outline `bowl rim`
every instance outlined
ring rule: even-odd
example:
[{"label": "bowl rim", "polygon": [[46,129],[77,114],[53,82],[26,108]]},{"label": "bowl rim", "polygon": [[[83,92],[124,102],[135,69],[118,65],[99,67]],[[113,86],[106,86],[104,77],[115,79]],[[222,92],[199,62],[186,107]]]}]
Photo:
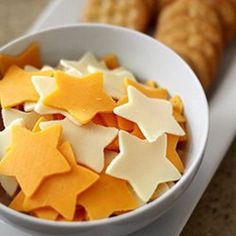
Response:
[{"label": "bowl rim", "polygon": [[[197,90],[202,98],[203,107],[205,118],[205,129],[201,132],[203,132],[203,138],[199,146],[195,159],[191,165],[176,184],[165,193],[158,198],[153,201],[125,214],[103,219],[88,221],[79,222],[53,221],[37,218],[14,210],[0,203],[0,214],[1,216],[1,211],[19,220],[22,220],[29,223],[37,224],[41,224],[45,226],[60,228],[87,228],[93,226],[99,226],[107,224],[124,222],[128,219],[149,211],[152,208],[157,205],[161,205],[166,199],[173,197],[179,189],[180,194],[174,199],[169,207],[177,200],[179,196],[183,194],[187,188],[191,183],[198,170],[203,158],[203,156],[207,142],[209,129],[209,113],[208,104],[207,100],[206,95],[199,81],[196,76],[192,70],[182,58],[171,49],[156,39],[144,34],[124,27],[108,25],[104,24],[96,23],[74,23],[72,24],[67,24],[59,26],[46,28],[46,29],[24,35],[15,39],[4,45],[0,49],[0,53],[17,44],[25,40],[42,34],[46,34],[55,31],[65,30],[69,28],[99,28],[109,30],[113,30],[135,35],[140,38],[141,37],[148,41],[157,43],[161,47],[170,52],[172,56],[182,61],[186,68],[192,76]],[[184,183],[190,178],[188,184],[184,186]],[[167,206],[166,210],[169,208]]]}]

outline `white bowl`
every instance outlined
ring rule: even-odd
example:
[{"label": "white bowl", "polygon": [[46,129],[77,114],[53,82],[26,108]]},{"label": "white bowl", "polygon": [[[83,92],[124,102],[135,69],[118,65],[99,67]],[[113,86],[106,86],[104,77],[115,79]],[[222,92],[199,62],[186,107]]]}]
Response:
[{"label": "white bowl", "polygon": [[0,216],[2,220],[12,225],[34,234],[57,235],[76,235],[91,236],[96,234],[100,236],[107,235],[124,235],[135,231],[145,226],[153,221],[166,211],[185,190],[191,182],[197,171],[201,162],[207,139],[208,129],[208,107],[206,98],[202,88],[195,75],[185,62],[172,51],[154,39],[143,34],[123,28],[103,25],[81,24],[55,28],[19,38],[0,49],[0,53],[15,55],[19,53],[27,47],[31,42],[36,41],[40,44],[42,51],[42,57],[43,63],[55,65],[60,58],[71,59],[77,59],[85,52],[90,51],[99,56],[112,52],[117,54],[122,65],[128,68],[136,74],[139,78],[155,80],[161,86],[168,88],[171,94],[175,94],[180,95],[184,102],[185,106],[185,113],[188,121],[189,131],[189,145],[186,157],[186,170],[181,179],[167,192],[162,196],[154,201],[132,212],[119,216],[107,219],[88,222],[54,222],[38,219],[15,211],[0,203]]}]

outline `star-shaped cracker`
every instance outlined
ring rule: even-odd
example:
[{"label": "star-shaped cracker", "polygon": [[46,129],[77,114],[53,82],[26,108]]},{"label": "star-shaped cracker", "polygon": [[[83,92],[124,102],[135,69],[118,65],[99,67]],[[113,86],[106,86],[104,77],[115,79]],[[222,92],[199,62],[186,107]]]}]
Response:
[{"label": "star-shaped cracker", "polygon": [[[67,142],[60,146],[59,150],[64,156],[70,165],[71,167],[71,171],[67,173],[63,174],[58,174],[47,178],[40,186],[34,195],[29,198],[25,198],[24,203],[24,207],[31,210],[43,207],[50,207],[58,212],[68,220],[73,220],[76,206],[77,195],[84,191],[97,181],[100,176],[86,168],[82,166],[77,165],[73,152],[69,143]],[[62,195],[64,197],[58,197]]]},{"label": "star-shaped cracker", "polygon": [[15,176],[22,190],[26,196],[31,196],[38,188],[41,183],[46,177],[59,173],[64,173],[69,171],[70,167],[61,153],[57,149],[58,141],[59,143],[62,130],[61,126],[57,125],[56,126],[50,127],[42,131],[35,133],[30,131],[25,128],[18,126],[13,126],[11,130],[12,130],[12,138],[11,147],[3,158],[0,163],[0,174],[8,176]]},{"label": "star-shaped cracker", "polygon": [[4,108],[9,108],[21,104],[25,102],[36,102],[39,98],[39,96],[34,87],[32,83],[31,78],[33,75],[39,75],[50,76],[52,72],[48,71],[42,72],[27,72],[18,67],[14,65],[8,69],[3,78],[0,82],[0,92],[1,106]]},{"label": "star-shaped cracker", "polygon": [[114,109],[114,113],[122,117],[137,123],[137,124],[144,135],[149,142],[155,141],[158,137],[164,133],[168,133],[181,136],[185,134],[184,130],[181,127],[175,119],[172,114],[172,104],[168,101],[162,99],[158,99],[150,98],[146,96],[135,88],[131,86],[128,86],[128,103],[121,106],[119,106]]},{"label": "star-shaped cracker", "polygon": [[72,117],[69,113],[64,111],[65,110],[57,109],[44,105],[43,101],[46,96],[53,92],[57,89],[57,86],[55,78],[50,77],[46,76],[33,76],[32,79],[33,84],[40,97],[38,101],[34,106],[34,111],[42,115],[51,114],[62,114],[74,122],[74,123],[79,124],[77,120]]},{"label": "star-shaped cracker", "polygon": [[89,167],[97,172],[101,172],[104,166],[104,148],[113,141],[117,134],[118,130],[114,128],[110,128],[97,125],[91,123],[83,126],[79,126],[75,124],[68,119],[65,118],[64,120],[59,120],[46,122],[42,122],[40,125],[41,130],[42,129],[56,124],[60,124],[63,128],[63,139],[69,141],[75,153],[76,158],[78,162],[84,165]]},{"label": "star-shaped cracker", "polygon": [[175,167],[166,157],[167,142],[167,138],[166,134],[161,135],[157,140],[151,143],[146,140],[142,140],[132,135],[123,131],[119,131],[119,136],[120,152],[117,157],[113,160],[106,170],[106,173],[112,176],[123,179],[127,180],[133,188],[136,193],[142,201],[147,202],[151,197],[158,185],[165,182],[177,180],[182,176]]},{"label": "star-shaped cracker", "polygon": [[[24,124],[23,120],[21,119],[16,119],[8,126],[2,131],[0,133],[0,161],[4,155],[5,155],[7,150],[10,146],[12,137],[11,132],[12,127],[15,126],[23,126]],[[0,183],[3,188],[7,193],[9,196],[13,196],[15,193],[18,187],[18,184],[15,178],[13,177],[8,176],[0,175]]]},{"label": "star-shaped cracker", "polygon": [[51,107],[65,110],[82,124],[86,124],[99,112],[109,112],[113,110],[115,103],[111,97],[106,94],[103,90],[103,74],[99,73],[91,74],[80,79],[68,75],[62,72],[56,72],[55,76],[57,83],[57,89],[46,97],[43,101],[44,104]]},{"label": "star-shaped cracker", "polygon": [[2,113],[3,123],[5,127],[9,126],[14,120],[18,119],[22,119],[25,127],[31,130],[34,126],[37,120],[39,119],[40,115],[32,111],[33,112],[23,112],[19,110],[15,109],[2,109]]},{"label": "star-shaped cracker", "polygon": [[0,74],[4,75],[8,68],[13,65],[16,65],[22,68],[24,68],[25,65],[31,65],[38,68],[41,66],[40,54],[39,47],[37,43],[32,43],[26,50],[19,55],[15,56],[4,55],[0,55]]},{"label": "star-shaped cracker", "polygon": [[[110,176],[102,172],[97,182],[84,192],[78,196],[77,204],[82,205],[85,209],[90,220],[94,220],[98,219],[107,218],[115,212],[120,211],[125,211],[132,210],[140,206],[140,202],[131,190],[126,181]],[[106,157],[108,164],[114,157],[114,152],[106,152]]]}]

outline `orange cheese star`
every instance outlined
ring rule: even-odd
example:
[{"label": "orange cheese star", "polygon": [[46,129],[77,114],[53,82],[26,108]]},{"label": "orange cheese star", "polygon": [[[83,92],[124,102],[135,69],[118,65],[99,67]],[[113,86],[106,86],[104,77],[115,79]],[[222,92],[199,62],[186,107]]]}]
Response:
[{"label": "orange cheese star", "polygon": [[103,121],[103,123],[106,125],[104,126],[118,128],[117,117],[114,113],[110,112],[106,112],[108,113],[100,113],[100,116]]},{"label": "orange cheese star", "polygon": [[184,165],[181,159],[176,150],[179,138],[179,136],[175,136],[175,135],[168,134],[167,139],[167,157],[174,165],[179,171],[179,172],[183,173],[184,171]]},{"label": "orange cheese star", "polygon": [[132,130],[131,134],[136,136],[137,137],[141,139],[145,139],[145,137],[140,129],[136,123],[134,126],[133,132]]},{"label": "orange cheese star", "polygon": [[[94,220],[98,219],[107,218],[115,212],[120,211],[126,211],[135,209],[140,206],[140,202],[131,190],[126,181],[108,175],[102,172],[97,182],[84,192],[78,196],[77,203],[78,205],[82,205],[85,209],[87,213],[89,220]],[[108,157],[106,162],[107,166],[111,160],[109,156],[111,154],[109,152],[105,154],[108,155]]]},{"label": "orange cheese star", "polygon": [[[117,116],[117,120],[119,129],[124,130],[128,132],[132,131],[134,128],[135,123],[124,118],[119,116]],[[124,96],[120,99],[117,101],[116,106],[120,106],[126,104],[128,101],[128,96],[126,95]]]},{"label": "orange cheese star", "polygon": [[93,172],[88,169],[77,164],[73,153],[71,147],[69,143],[63,143],[59,149],[69,163],[71,167],[71,171],[67,173],[55,175],[48,178],[43,182],[34,195],[29,198],[25,198],[24,205],[28,210],[32,209],[31,210],[47,206],[52,208],[58,212],[65,218],[69,220],[73,220],[76,207],[76,203],[77,195],[84,191],[94,183],[98,178],[100,176]]},{"label": "orange cheese star", "polygon": [[[81,206],[77,206],[77,208],[74,216],[73,221],[82,221],[86,220],[86,213],[85,209]],[[67,219],[60,215],[57,217],[57,221],[68,221],[66,222],[71,221]]]},{"label": "orange cheese star", "polygon": [[1,106],[4,108],[9,108],[21,104],[25,102],[36,102],[39,98],[39,96],[32,83],[31,78],[34,75],[50,76],[52,73],[51,71],[31,72],[27,72],[18,67],[14,65],[7,70],[7,71],[3,78],[0,82],[0,94]]},{"label": "orange cheese star", "polygon": [[88,123],[98,112],[111,112],[115,106],[115,103],[111,97],[106,94],[103,90],[103,73],[100,72],[88,75],[80,79],[70,76],[65,73],[61,72],[56,72],[55,75],[58,87],[57,90],[48,95],[43,101],[45,105],[64,110],[71,114],[71,115],[81,123],[84,124]]},{"label": "orange cheese star", "polygon": [[154,88],[147,86],[144,85],[132,80],[126,79],[125,82],[126,87],[130,86],[130,85],[134,87],[142,93],[148,97],[152,98],[167,99],[168,97],[168,91],[166,89],[160,88]]},{"label": "orange cheese star", "polygon": [[102,60],[110,70],[111,70],[115,69],[119,67],[119,64],[117,56],[114,54],[107,54],[109,55],[105,55],[102,59]]},{"label": "orange cheese star", "polygon": [[51,175],[67,172],[70,170],[70,167],[61,153],[57,150],[57,146],[62,132],[62,126],[56,125],[36,133],[30,131],[23,127],[17,126],[12,127],[12,142],[10,150],[6,154],[3,158],[0,163],[0,174],[10,176],[15,176],[22,190],[26,196],[31,196],[37,190],[43,179]]},{"label": "orange cheese star", "polygon": [[59,214],[55,210],[48,207],[43,207],[45,208],[40,208],[35,210],[31,213],[34,213],[32,214],[39,218],[49,220],[55,221],[57,218]]},{"label": "orange cheese star", "polygon": [[49,115],[47,116],[41,116],[37,121],[34,126],[32,130],[33,132],[37,132],[41,131],[40,127],[40,123],[43,122],[44,122],[48,121],[53,120],[53,116]]},{"label": "orange cheese star", "polygon": [[11,202],[9,206],[10,208],[20,212],[26,212],[26,209],[24,207],[24,202],[25,196],[23,192],[21,190],[14,198]]},{"label": "orange cheese star", "polygon": [[31,65],[35,67],[40,68],[41,67],[41,63],[39,45],[36,43],[32,43],[26,50],[19,55],[18,56],[0,55],[0,75],[4,75],[8,68],[13,65],[16,65],[22,68],[24,68],[25,65]]},{"label": "orange cheese star", "polygon": [[[23,192],[21,190],[15,197],[10,204],[9,207],[17,211],[21,212],[25,212],[29,213],[30,211],[24,206],[25,196]],[[43,207],[45,208],[40,208],[33,211],[32,214],[40,218],[45,219],[52,220],[56,220],[58,213],[54,210],[48,207]]]},{"label": "orange cheese star", "polygon": [[186,120],[183,114],[183,103],[180,97],[179,96],[175,96],[171,98],[170,101],[172,103],[173,109],[173,115],[175,118],[179,123],[183,123],[187,121]]},{"label": "orange cheese star", "polygon": [[96,183],[83,193],[79,195],[77,203],[85,208],[87,212],[89,219],[92,220],[100,219],[109,217],[113,213],[117,211],[125,211],[134,209],[139,207],[139,202],[132,192],[128,186],[126,181],[106,175],[105,173],[102,173],[99,179]]},{"label": "orange cheese star", "polygon": [[152,80],[147,80],[149,81],[146,81],[145,85],[152,88],[157,88],[158,86],[156,82]]}]

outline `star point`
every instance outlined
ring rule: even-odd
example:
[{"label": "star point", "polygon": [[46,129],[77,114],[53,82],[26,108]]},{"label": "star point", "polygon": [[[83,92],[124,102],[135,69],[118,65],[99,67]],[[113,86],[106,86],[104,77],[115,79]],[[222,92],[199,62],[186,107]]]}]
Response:
[{"label": "star point", "polygon": [[161,135],[157,140],[151,143],[146,140],[142,140],[130,134],[120,130],[119,134],[120,152],[117,157],[113,160],[106,170],[106,173],[114,177],[124,179],[128,181],[142,201],[147,202],[151,197],[158,185],[165,182],[177,180],[182,176],[172,163],[166,158],[167,140],[166,134]]},{"label": "star point", "polygon": [[28,48],[20,54],[16,56],[2,55],[0,55],[0,75],[4,75],[8,68],[13,65],[16,65],[22,68],[24,68],[24,66],[29,65],[39,68],[41,65],[40,55],[39,46],[37,43],[32,43]]},{"label": "star point", "polygon": [[136,123],[148,141],[151,142],[155,141],[158,137],[164,133],[168,133],[181,136],[185,134],[185,133],[181,127],[175,119],[172,114],[172,104],[168,101],[161,99],[150,98],[146,96],[135,88],[131,86],[128,86],[128,103],[117,107],[114,109],[114,113],[120,116]]},{"label": "star point", "polygon": [[64,110],[70,114],[82,124],[85,124],[92,120],[93,117],[99,112],[111,112],[115,106],[114,100],[103,91],[103,77],[102,73],[97,73],[91,74],[79,79],[75,77],[70,76],[62,72],[56,72],[55,76],[57,83],[57,89],[46,97],[43,101],[45,105]]},{"label": "star point", "polygon": [[31,76],[36,75],[51,75],[51,71],[39,72],[27,72],[20,68],[14,65],[8,69],[3,78],[0,82],[0,92],[1,106],[4,108],[8,108],[13,107],[17,105],[23,104],[25,102],[36,102],[39,98],[39,96],[34,87],[31,80]]},{"label": "star point", "polygon": [[[62,153],[68,162],[71,167],[71,171],[67,173],[63,174],[58,174],[47,178],[41,185],[34,195],[29,198],[25,198],[24,207],[29,210],[33,210],[44,207],[50,207],[57,211],[64,217],[69,220],[73,220],[76,206],[77,195],[84,191],[97,181],[99,175],[84,167],[77,164],[71,147],[69,143],[65,141],[59,148],[60,152]],[[58,197],[63,196],[65,197]]]},{"label": "star point", "polygon": [[96,171],[97,172],[101,172],[104,166],[104,148],[114,140],[117,135],[118,131],[117,129],[100,126],[101,125],[90,124],[79,126],[67,119],[63,119],[65,120],[61,120],[45,122],[40,123],[40,128],[44,129],[51,126],[56,124],[60,124],[63,128],[63,139],[68,140],[71,144],[75,153],[76,158],[78,162]]},{"label": "star point", "polygon": [[43,180],[47,177],[54,174],[68,172],[70,169],[70,167],[61,153],[58,151],[57,147],[61,134],[62,128],[58,125],[36,133],[31,132],[25,128],[18,126],[13,126],[11,130],[12,132],[12,139],[11,148],[2,159],[0,163],[0,174],[8,176],[12,176],[16,177],[18,183],[26,196],[30,196],[34,194],[34,193],[40,185]]}]

